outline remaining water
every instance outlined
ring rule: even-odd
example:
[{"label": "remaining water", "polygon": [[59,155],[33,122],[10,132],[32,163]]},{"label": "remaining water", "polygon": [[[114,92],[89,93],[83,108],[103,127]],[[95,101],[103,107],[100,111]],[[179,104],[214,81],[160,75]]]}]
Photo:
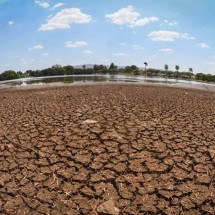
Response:
[{"label": "remaining water", "polygon": [[213,83],[208,83],[192,81],[184,80],[170,79],[154,77],[150,77],[146,78],[142,76],[136,76],[116,75],[72,75],[68,76],[58,76],[38,77],[39,78],[32,77],[13,80],[0,82],[0,85],[18,86],[37,85],[43,85],[51,83],[70,83],[81,84],[85,83],[104,82],[130,82],[155,83],[171,85],[184,84],[196,85],[200,86],[209,87],[215,88],[215,84]]}]

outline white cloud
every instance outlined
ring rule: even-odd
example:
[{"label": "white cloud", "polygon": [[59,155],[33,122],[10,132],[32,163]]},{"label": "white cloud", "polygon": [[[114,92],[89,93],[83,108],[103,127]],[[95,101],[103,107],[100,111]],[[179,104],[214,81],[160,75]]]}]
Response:
[{"label": "white cloud", "polygon": [[119,53],[114,53],[115,56],[125,56],[126,54],[122,52],[117,52]]},{"label": "white cloud", "polygon": [[200,43],[196,45],[199,47],[202,48],[210,48],[210,46],[205,43]]},{"label": "white cloud", "polygon": [[37,0],[35,0],[35,3],[39,6],[45,9],[49,8],[50,6],[48,2]]},{"label": "white cloud", "polygon": [[88,46],[87,42],[83,41],[74,42],[72,41],[67,41],[66,43],[65,41],[65,46],[68,48],[75,48],[79,47]]},{"label": "white cloud", "polygon": [[171,41],[175,41],[177,39],[186,39],[188,40],[193,39],[195,38],[191,36],[187,33],[181,33],[173,31],[155,31],[151,32],[148,36],[152,41],[166,41],[164,42]]},{"label": "white cloud", "polygon": [[42,56],[45,57],[49,55],[46,51],[45,53],[42,53]]},{"label": "white cloud", "polygon": [[83,13],[81,11],[79,8],[65,8],[67,9],[63,9],[54,16],[50,18],[46,24],[42,24],[40,28],[38,29],[41,31],[45,31],[59,29],[69,29],[71,24],[81,24],[88,23],[92,20],[91,16]]},{"label": "white cloud", "polygon": [[8,23],[10,26],[14,24],[14,21],[8,21]]},{"label": "white cloud", "polygon": [[107,18],[111,20],[114,24],[121,25],[129,24],[135,21],[140,15],[138,12],[136,12],[132,6],[128,6],[127,8],[123,8],[116,12],[112,14],[107,14],[106,17]]},{"label": "white cloud", "polygon": [[159,49],[159,52],[170,53],[172,53],[174,50],[170,48],[166,48],[164,49]]},{"label": "white cloud", "polygon": [[178,22],[174,21],[164,20],[164,22],[160,25],[165,25],[174,26],[178,25]]},{"label": "white cloud", "polygon": [[136,44],[131,47],[135,50],[144,50],[144,47],[142,46],[136,45]]},{"label": "white cloud", "polygon": [[63,3],[58,3],[54,5],[51,9],[52,10],[56,10],[54,9],[64,6],[62,5],[66,5]]},{"label": "white cloud", "polygon": [[137,20],[131,23],[131,27],[140,26],[144,26],[151,22],[154,22],[159,20],[159,18],[157,17],[150,17],[148,18],[147,16],[146,18],[140,19]]},{"label": "white cloud", "polygon": [[84,49],[83,54],[89,56],[93,54],[94,53],[90,50],[85,50]]},{"label": "white cloud", "polygon": [[36,45],[32,48],[35,50],[43,50],[45,48],[41,45]]},{"label": "white cloud", "polygon": [[131,5],[129,6],[121,9],[116,12],[111,14],[107,14],[106,17],[112,21],[112,23],[122,26],[123,25],[128,25],[129,27],[142,26],[143,26],[151,22],[157,21],[160,20],[156,17],[149,17],[138,19],[140,16],[140,15]]}]

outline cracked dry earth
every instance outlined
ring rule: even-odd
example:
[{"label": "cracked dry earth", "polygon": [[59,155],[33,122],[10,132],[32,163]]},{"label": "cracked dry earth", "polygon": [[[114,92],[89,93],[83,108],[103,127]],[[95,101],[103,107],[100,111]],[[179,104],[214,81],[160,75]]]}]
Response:
[{"label": "cracked dry earth", "polygon": [[[132,85],[112,85],[77,86],[21,90],[0,90],[0,214],[24,215],[35,214],[67,215],[86,214],[136,214],[215,214],[215,93],[203,91],[163,87]],[[108,204],[111,200],[112,207],[102,212],[102,203]]]}]

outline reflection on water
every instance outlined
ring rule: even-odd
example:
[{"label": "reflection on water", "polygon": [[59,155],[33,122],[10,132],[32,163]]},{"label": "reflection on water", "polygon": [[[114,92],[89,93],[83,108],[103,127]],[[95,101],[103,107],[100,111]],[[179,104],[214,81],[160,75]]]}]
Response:
[{"label": "reflection on water", "polygon": [[175,84],[173,85],[182,84],[187,84],[203,86],[208,87],[215,87],[215,84],[192,81],[184,80],[169,79],[163,78],[154,77],[146,78],[142,76],[136,76],[116,75],[74,75],[70,76],[57,76],[33,78],[24,78],[15,80],[7,81],[0,82],[0,84],[3,84],[11,86],[18,86],[39,85],[43,85],[53,83],[69,83],[82,84],[86,83],[103,82],[146,82],[150,83],[169,84]]},{"label": "reflection on water", "polygon": [[4,84],[16,86],[17,85],[23,86],[32,85],[38,85],[54,83],[82,83],[99,82],[103,82],[108,81],[108,77],[106,76],[93,76],[85,75],[79,76],[75,75],[77,76],[58,76],[33,78],[26,78],[15,80],[3,82]]}]

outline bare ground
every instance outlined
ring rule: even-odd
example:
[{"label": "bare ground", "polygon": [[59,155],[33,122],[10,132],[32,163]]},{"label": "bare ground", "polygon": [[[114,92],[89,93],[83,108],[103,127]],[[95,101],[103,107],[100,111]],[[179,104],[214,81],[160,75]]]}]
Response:
[{"label": "bare ground", "polygon": [[[38,214],[68,215],[85,214],[102,214],[101,204],[112,199],[113,204],[109,207],[116,207],[115,214],[215,214],[215,93],[206,91],[149,86],[144,86],[132,85],[103,85],[63,87],[21,90],[5,89],[0,89],[0,213],[5,215]],[[110,215],[113,208],[109,208]]]}]

